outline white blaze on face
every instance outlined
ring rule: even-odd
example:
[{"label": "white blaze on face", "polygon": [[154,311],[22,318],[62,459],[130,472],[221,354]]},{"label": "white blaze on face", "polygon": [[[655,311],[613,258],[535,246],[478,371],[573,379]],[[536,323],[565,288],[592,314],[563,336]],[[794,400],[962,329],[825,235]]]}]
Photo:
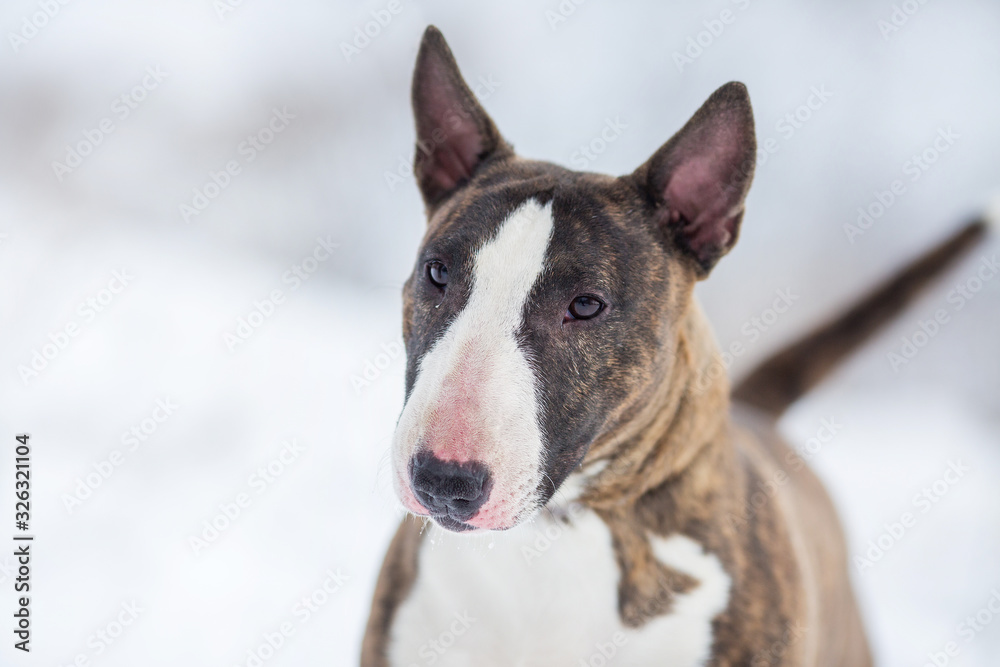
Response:
[{"label": "white blaze on face", "polygon": [[517,342],[516,333],[521,326],[525,303],[544,266],[544,258],[554,226],[550,207],[528,199],[503,222],[495,236],[480,248],[474,258],[471,294],[465,306],[445,332],[421,360],[413,389],[398,423],[393,442],[393,462],[397,492],[406,508],[423,515],[428,512],[418,504],[409,483],[408,462],[418,449],[430,450],[441,460],[460,462],[477,461],[487,467],[494,483],[488,501],[468,523],[479,528],[497,529],[511,527],[525,510],[534,506],[537,487],[541,478],[542,448],[536,381],[532,362]]}]

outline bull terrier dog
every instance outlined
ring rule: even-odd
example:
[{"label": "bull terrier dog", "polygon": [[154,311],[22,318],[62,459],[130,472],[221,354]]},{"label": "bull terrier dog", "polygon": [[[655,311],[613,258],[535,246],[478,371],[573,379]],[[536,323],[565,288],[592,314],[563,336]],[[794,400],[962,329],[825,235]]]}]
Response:
[{"label": "bull terrier dog", "polygon": [[522,667],[756,665],[865,667],[872,661],[849,577],[845,543],[834,507],[816,476],[775,433],[774,419],[983,232],[975,223],[908,267],[845,315],[767,361],[732,391],[712,333],[691,292],[737,241],[756,156],[754,121],[746,87],[734,81],[719,88],[675,135],[632,173],[618,177],[574,171],[517,156],[467,86],[441,33],[432,26],[423,35],[411,88],[417,138],[415,173],[429,220],[414,268],[403,289],[403,333],[406,349],[405,402],[391,446],[391,473],[397,497],[408,511],[383,563],[362,648],[363,667],[434,665]]}]

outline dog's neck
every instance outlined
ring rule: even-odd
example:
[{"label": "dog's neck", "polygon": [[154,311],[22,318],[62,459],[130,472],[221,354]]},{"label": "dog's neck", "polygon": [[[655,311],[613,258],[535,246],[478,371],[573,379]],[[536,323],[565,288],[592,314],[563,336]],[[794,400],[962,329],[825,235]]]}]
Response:
[{"label": "dog's neck", "polygon": [[661,351],[667,361],[663,366],[666,370],[662,377],[653,378],[644,392],[636,395],[617,415],[617,422],[591,449],[584,462],[583,473],[593,464],[604,461],[604,467],[588,484],[581,500],[594,509],[618,513],[633,505],[643,496],[664,487],[683,486],[686,494],[708,497],[718,490],[714,487],[725,482],[725,472],[716,468],[721,464],[731,466],[732,456],[728,442],[730,386],[712,332],[700,307],[692,297],[686,308],[672,341]]},{"label": "dog's neck", "polygon": [[[712,335],[700,307],[693,300],[685,307],[671,344],[663,347],[663,377],[652,378],[646,391],[633,399],[604,438],[595,443],[584,462],[583,471],[604,461],[604,466],[585,486],[579,501],[599,514],[610,530],[621,574],[619,585],[619,605],[622,621],[634,628],[669,610],[676,595],[690,590],[698,582],[658,562],[650,549],[649,534],[697,533],[698,542],[715,551],[728,552],[731,539],[721,518],[741,484],[731,439],[729,415],[729,384]],[[722,531],[713,535],[703,534],[708,525]]]}]

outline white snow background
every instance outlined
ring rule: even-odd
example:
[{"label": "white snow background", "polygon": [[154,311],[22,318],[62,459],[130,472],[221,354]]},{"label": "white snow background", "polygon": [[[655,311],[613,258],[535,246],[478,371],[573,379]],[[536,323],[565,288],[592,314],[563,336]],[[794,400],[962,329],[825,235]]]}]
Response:
[{"label": "white snow background", "polygon": [[[748,83],[760,137],[778,148],[758,167],[740,242],[698,291],[722,344],[743,341],[748,351],[733,364],[734,376],[859,297],[866,289],[984,208],[1000,187],[1000,5],[993,0],[908,1],[897,31],[879,29],[896,11],[892,2],[753,0],[671,3],[564,0],[560,2],[465,3],[400,0],[390,22],[348,61],[341,48],[389,2],[156,0],[7,0],[0,16],[0,543],[13,544],[13,434],[28,431],[33,445],[33,638],[30,656],[13,649],[13,547],[0,547],[0,665],[247,665],[268,634],[291,622],[294,633],[263,665],[354,665],[377,569],[400,514],[388,484],[385,453],[402,400],[404,359],[377,356],[400,339],[400,290],[424,227],[414,180],[386,178],[413,156],[408,80],[422,29],[431,22],[443,29],[468,79],[493,81],[485,106],[521,154],[570,165],[579,146],[597,138],[609,118],[627,126],[587,168],[616,174],[633,170],[676,130],[717,86],[734,79]],[[961,649],[948,665],[995,665],[1000,654],[1000,617],[968,637],[958,627],[1000,591],[1000,277],[989,282],[959,311],[947,296],[1000,247],[995,235],[781,421],[789,442],[803,447],[829,417],[843,426],[811,459],[837,500],[855,555],[909,510],[917,520],[869,570],[853,572],[880,665],[924,665],[951,640]],[[951,318],[908,364],[893,370],[886,358],[941,307]],[[233,159],[242,169],[200,214],[185,221],[178,209]],[[275,288],[286,298],[247,341],[231,352],[224,339]],[[898,178],[907,188],[864,234],[849,241],[843,229]],[[189,541],[242,492],[252,503],[198,554]],[[77,168],[59,178],[53,168],[107,117],[115,127]],[[251,163],[238,146],[267,125],[276,107],[296,116]],[[949,128],[959,138],[914,182],[903,165]],[[795,304],[753,342],[743,329],[770,306],[778,289],[792,289]],[[319,237],[339,245],[295,291],[281,276],[312,253]],[[912,499],[959,461],[970,470],[924,513]],[[167,398],[178,406],[133,452],[121,440]],[[64,500],[116,450],[121,464],[70,512]],[[122,119],[111,105],[141,83],[149,67],[168,74]],[[249,480],[293,439],[304,450],[265,485]],[[69,326],[76,332],[35,377],[17,371]],[[823,87],[831,96],[791,133],[778,123]],[[344,580],[307,618],[292,609],[321,588],[330,571]],[[142,612],[110,645],[98,638],[133,601]],[[702,52],[679,69],[674,57],[701,34]],[[384,367],[358,392],[351,380],[372,363]],[[117,270],[132,277],[118,294],[102,294]],[[716,36],[706,28],[726,9],[731,19]],[[91,298],[107,302],[92,318],[80,304]]]}]

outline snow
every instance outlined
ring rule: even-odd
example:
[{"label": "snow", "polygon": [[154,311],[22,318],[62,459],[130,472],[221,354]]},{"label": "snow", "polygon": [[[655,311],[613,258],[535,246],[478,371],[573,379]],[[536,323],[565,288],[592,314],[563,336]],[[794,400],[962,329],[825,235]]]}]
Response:
[{"label": "snow", "polygon": [[[719,84],[734,78],[748,82],[761,136],[778,146],[759,166],[740,243],[698,290],[721,343],[749,342],[743,326],[771,306],[776,290],[791,289],[799,299],[734,362],[734,376],[856,298],[870,285],[983,209],[999,193],[1000,6],[987,0],[924,4],[885,40],[877,24],[893,13],[893,3],[716,2],[677,8],[670,4],[585,2],[552,29],[546,11],[559,12],[559,2],[467,6],[445,1],[428,8],[406,0],[377,37],[347,63],[338,45],[389,3],[243,2],[219,18],[210,0],[138,3],[113,0],[67,3],[15,52],[9,38],[41,4],[15,0],[0,9],[5,42],[0,53],[0,439],[27,430],[33,443],[34,637],[30,656],[0,646],[0,665],[70,665],[81,655],[96,665],[246,665],[268,638],[279,647],[264,665],[354,665],[380,558],[400,516],[387,476],[387,448],[404,393],[398,295],[422,232],[421,206],[411,177],[386,181],[412,153],[407,81],[421,30],[430,21],[442,28],[468,77],[498,82],[485,105],[522,154],[565,163],[612,118],[627,126],[587,168],[621,174],[643,162]],[[791,442],[803,447],[829,417],[844,425],[811,459],[840,506],[852,553],[860,555],[907,511],[916,521],[871,567],[853,573],[880,665],[922,665],[953,640],[962,652],[950,665],[992,665],[1000,653],[1000,618],[968,637],[958,625],[987,606],[1000,581],[1000,343],[1000,279],[987,281],[960,309],[948,297],[1000,248],[995,236],[956,267],[903,316],[786,416],[781,427]],[[843,230],[898,178],[907,190],[852,244]],[[941,308],[950,318],[909,363],[894,369],[887,359]],[[114,130],[61,182],[52,168],[106,117]],[[681,72],[672,57],[727,8],[736,18]],[[914,181],[904,165],[950,126],[960,138]],[[205,209],[185,223],[180,208],[234,160],[239,168]],[[924,513],[913,499],[959,461],[970,469]],[[121,119],[111,105],[157,67],[168,74]],[[276,110],[296,116],[251,160],[240,146],[269,123]],[[792,133],[779,122],[824,85],[833,94]],[[65,334],[65,344],[36,376],[23,380],[17,368]],[[226,339],[256,308],[272,313],[231,351]],[[0,555],[0,606],[13,611],[12,557]],[[70,512],[65,501],[89,475],[101,483]],[[296,288],[286,272],[316,257],[315,271]],[[108,645],[97,637],[120,616],[131,623]],[[190,539],[229,520],[216,539],[195,550]],[[122,435],[145,422],[153,431],[134,448]],[[0,495],[11,503],[11,474],[0,474]],[[339,246],[320,262],[319,239]]]}]

